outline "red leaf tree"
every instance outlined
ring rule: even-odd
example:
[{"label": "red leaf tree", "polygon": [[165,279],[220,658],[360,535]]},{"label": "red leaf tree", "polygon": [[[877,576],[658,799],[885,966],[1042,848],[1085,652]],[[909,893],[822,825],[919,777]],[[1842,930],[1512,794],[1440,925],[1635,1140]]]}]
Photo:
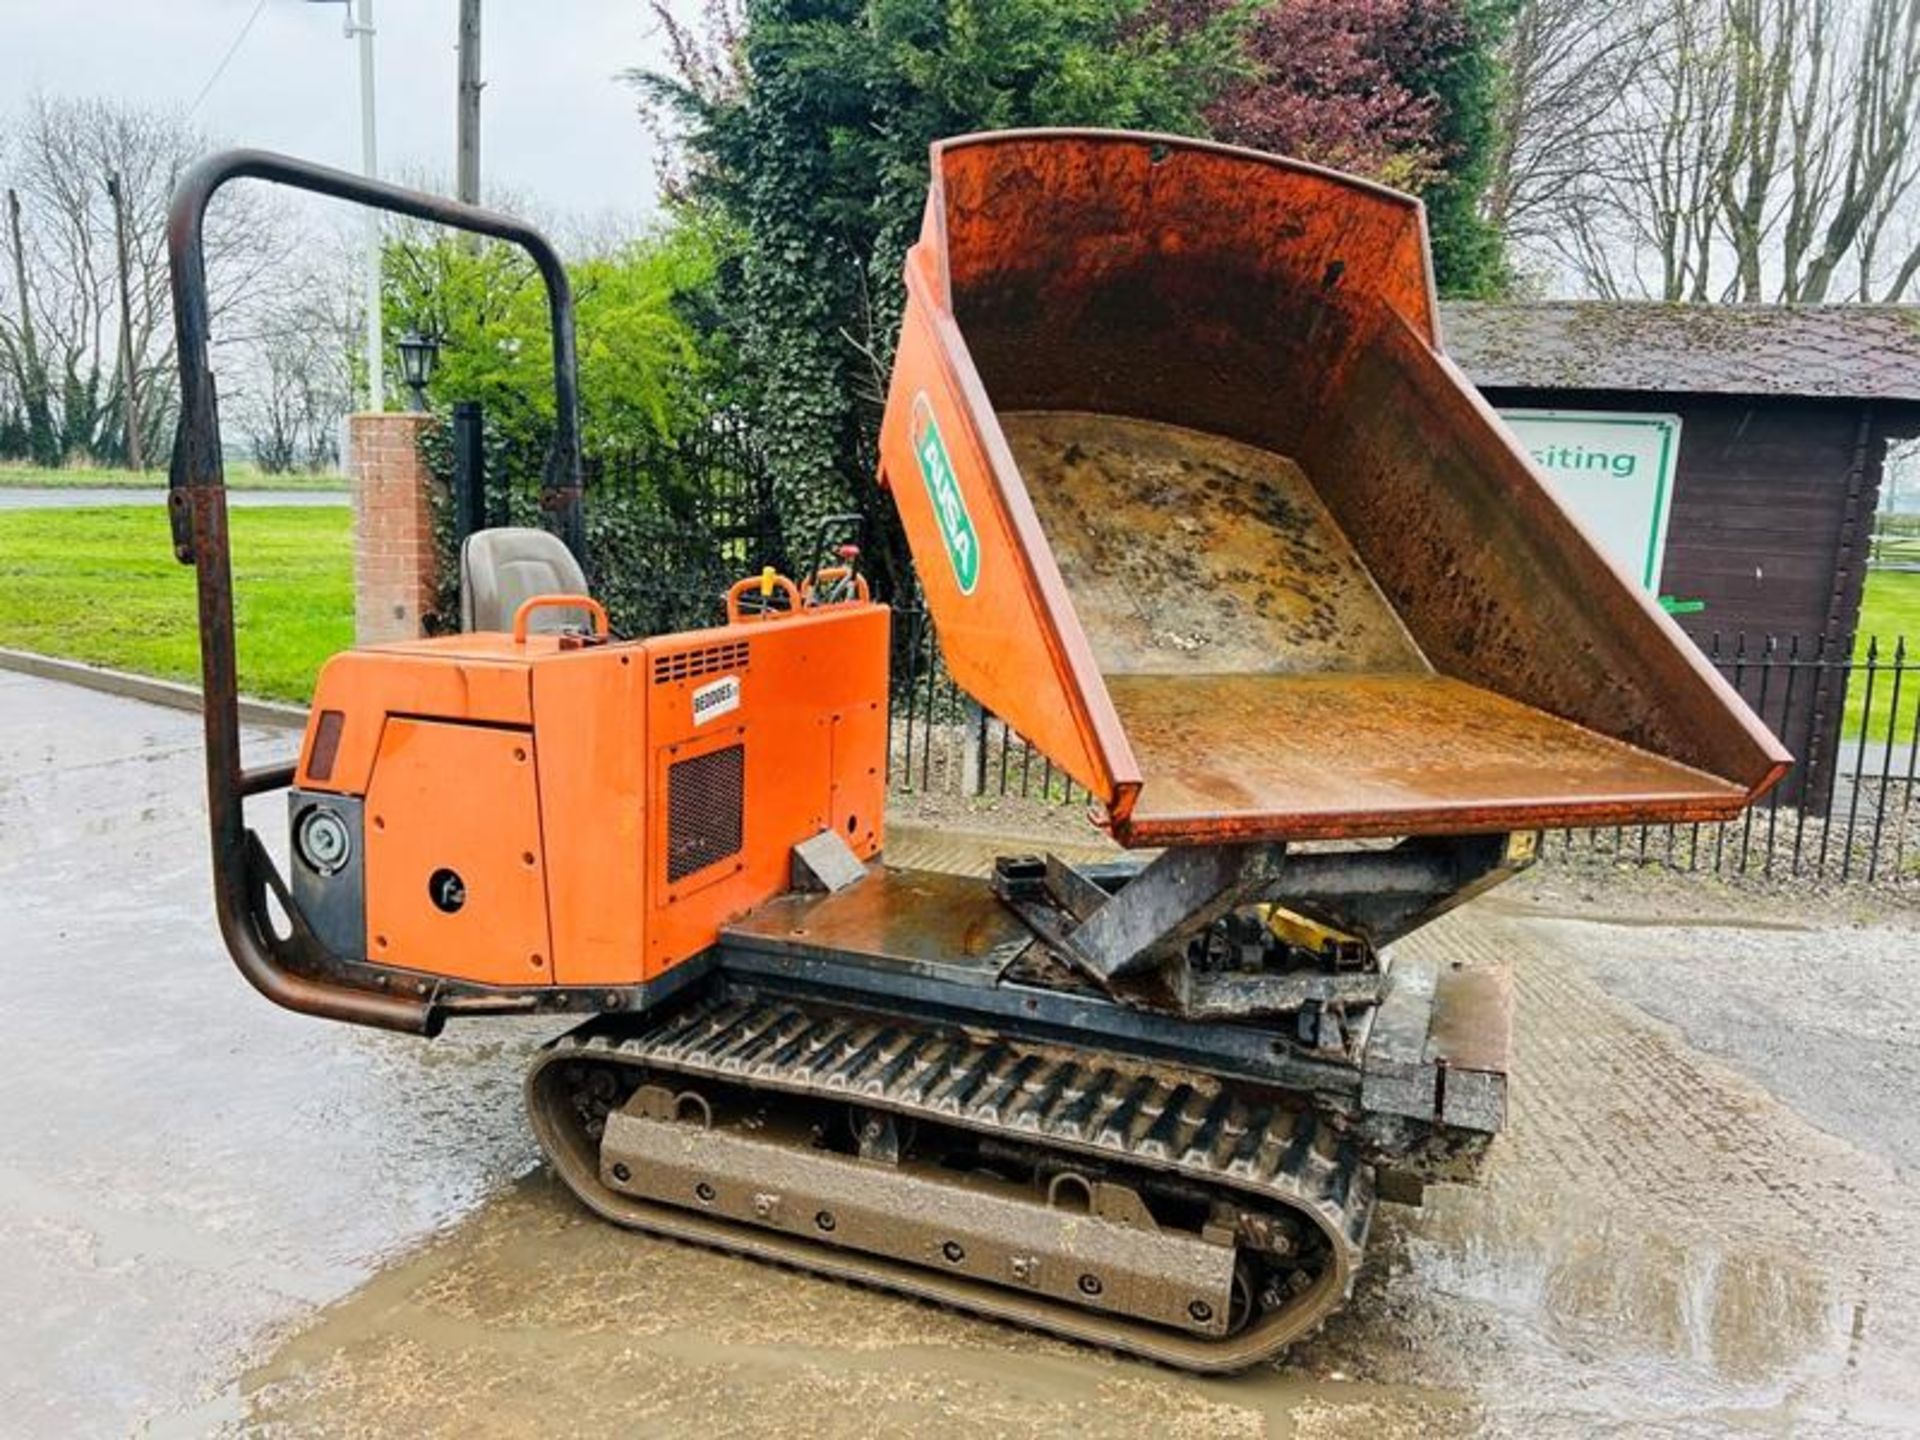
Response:
[{"label": "red leaf tree", "polygon": [[[1459,0],[1273,0],[1252,15],[1244,44],[1250,73],[1211,105],[1206,117],[1215,138],[1332,166],[1418,192],[1445,169],[1449,156],[1441,135],[1446,103],[1418,78],[1431,73],[1434,58],[1460,46],[1466,31]],[[1158,0],[1151,13],[1178,36],[1233,6],[1237,0]]]}]

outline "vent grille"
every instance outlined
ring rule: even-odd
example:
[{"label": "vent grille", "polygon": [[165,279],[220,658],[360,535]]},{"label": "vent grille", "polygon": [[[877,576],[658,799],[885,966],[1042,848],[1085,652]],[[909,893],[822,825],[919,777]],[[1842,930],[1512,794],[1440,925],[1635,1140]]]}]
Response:
[{"label": "vent grille", "polygon": [[668,798],[667,879],[672,884],[738,854],[742,848],[744,800],[744,745],[738,744],[673,763],[668,770]]},{"label": "vent grille", "polygon": [[662,684],[745,668],[749,657],[748,642],[741,640],[720,643],[657,656],[654,661],[653,683]]}]

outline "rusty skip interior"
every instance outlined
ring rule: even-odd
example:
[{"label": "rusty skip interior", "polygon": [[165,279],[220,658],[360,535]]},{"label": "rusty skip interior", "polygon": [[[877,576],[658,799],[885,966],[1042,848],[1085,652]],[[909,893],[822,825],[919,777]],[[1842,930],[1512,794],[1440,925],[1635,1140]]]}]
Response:
[{"label": "rusty skip interior", "polygon": [[[944,250],[946,297],[986,404],[971,407],[993,475],[1022,559],[1064,626],[1078,628],[1098,675],[1064,675],[1081,702],[1112,715],[1126,740],[1105,795],[1117,837],[1130,844],[1428,833],[1729,816],[1778,776],[1785,754],[1646,597],[1598,554],[1438,347],[1420,210],[1407,198],[1306,167],[1210,146],[1087,133],[1079,146],[986,136],[944,145],[925,244]],[[937,614],[949,652],[989,638]],[[1018,727],[1020,696],[977,695]]]}]

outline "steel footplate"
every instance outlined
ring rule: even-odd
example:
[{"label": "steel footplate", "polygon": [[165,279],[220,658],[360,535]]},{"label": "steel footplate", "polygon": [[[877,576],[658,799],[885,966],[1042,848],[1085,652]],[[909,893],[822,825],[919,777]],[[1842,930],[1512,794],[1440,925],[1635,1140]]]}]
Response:
[{"label": "steel footplate", "polygon": [[[1363,1247],[1373,1201],[1373,1172],[1357,1149],[1310,1109],[1296,1110],[1271,1091],[1131,1057],[1087,1052],[738,989],[639,1021],[597,1020],[553,1042],[528,1080],[535,1129],[563,1178],[593,1209],[621,1223],[801,1265],[1200,1370],[1236,1370],[1273,1353],[1316,1326],[1346,1298]],[[1183,1301],[1190,1314],[1130,1306],[1122,1294],[1031,1284],[1046,1245],[983,1247],[980,1265],[953,1263],[926,1223],[895,1227],[892,1254],[875,1253],[883,1226],[821,1227],[817,1216],[833,1186],[818,1167],[869,1168],[848,1156],[804,1157],[783,1167],[806,1204],[790,1204],[780,1186],[745,1184],[759,1164],[748,1152],[773,1143],[766,1135],[672,1125],[673,1115],[615,1098],[598,1120],[583,1115],[568,1087],[596,1066],[611,1066],[661,1093],[703,1086],[834,1101],[870,1114],[947,1127],[1035,1150],[1094,1175],[1145,1175],[1227,1203],[1241,1232],[1207,1237],[1214,1245],[1285,1245],[1258,1217],[1279,1215],[1299,1229],[1314,1266],[1293,1276],[1293,1289],[1230,1335],[1214,1304]],[[876,1204],[917,1220],[916,1202],[904,1192]],[[742,1182],[728,1187],[694,1176],[701,1160]],[[1195,1251],[1202,1262],[1181,1273],[1199,1287],[1214,1257]],[[1055,1277],[1083,1240],[1044,1263]],[[923,1189],[927,1204],[951,1201]]]}]

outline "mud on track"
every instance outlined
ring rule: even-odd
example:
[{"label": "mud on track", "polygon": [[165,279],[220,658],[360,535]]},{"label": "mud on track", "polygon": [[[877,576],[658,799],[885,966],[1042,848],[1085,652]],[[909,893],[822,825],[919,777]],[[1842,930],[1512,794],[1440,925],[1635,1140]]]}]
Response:
[{"label": "mud on track", "polygon": [[[557,1428],[642,1433],[904,1435],[930,1432],[1030,1435],[1441,1435],[1909,1433],[1920,1419],[1920,1198],[1889,1164],[1815,1128],[1727,1065],[1692,1050],[1671,1028],[1610,997],[1568,953],[1591,927],[1484,904],[1435,926],[1420,942],[1453,957],[1495,946],[1517,961],[1519,1052],[1511,1128],[1483,1190],[1433,1190],[1423,1212],[1383,1208],[1369,1265],[1351,1306],[1285,1363],[1230,1381],[1200,1381],[891,1298],[614,1231],[581,1215],[543,1174],[533,1174],[294,1335],[200,1417],[270,1434],[461,1432],[505,1437]],[[1653,931],[1645,963],[1679,965],[1711,953],[1715,931]]]}]

